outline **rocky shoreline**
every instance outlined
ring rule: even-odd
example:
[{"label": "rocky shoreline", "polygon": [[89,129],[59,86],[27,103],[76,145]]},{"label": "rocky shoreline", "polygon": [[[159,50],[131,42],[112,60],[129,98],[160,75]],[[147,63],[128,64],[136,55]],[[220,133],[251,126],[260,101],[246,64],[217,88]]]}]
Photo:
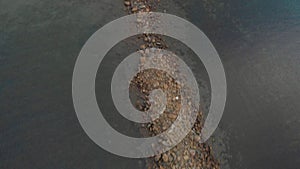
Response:
[{"label": "rocky shoreline", "polygon": [[[181,107],[181,100],[179,92],[183,85],[177,83],[166,73],[152,69],[143,71],[137,74],[131,82],[129,87],[138,92],[140,100],[137,100],[136,105],[137,108],[144,111],[148,110],[151,103],[148,97],[151,91],[155,89],[161,89],[167,96],[167,101],[166,108],[162,115],[157,119],[150,123],[142,125],[141,132],[146,136],[153,136],[163,132],[173,123],[178,116],[178,113]],[[212,147],[206,143],[200,143],[200,132],[203,125],[203,119],[202,112],[198,112],[196,122],[188,135],[178,144],[170,150],[154,157],[147,159],[146,165],[148,169],[220,169],[220,164],[218,160],[216,160],[212,152]],[[143,42],[139,49],[144,51],[142,56],[140,59],[140,66],[141,68],[148,62],[147,53],[149,48],[165,49],[169,48],[167,44],[161,36],[152,34],[144,34],[138,37]],[[155,11],[160,1],[161,0],[124,0],[124,4],[129,15],[130,14],[141,12],[148,12]],[[170,57],[160,57],[158,63],[166,66],[171,74],[177,71],[176,65],[176,61],[171,59]],[[193,106],[188,103],[188,106]]]}]

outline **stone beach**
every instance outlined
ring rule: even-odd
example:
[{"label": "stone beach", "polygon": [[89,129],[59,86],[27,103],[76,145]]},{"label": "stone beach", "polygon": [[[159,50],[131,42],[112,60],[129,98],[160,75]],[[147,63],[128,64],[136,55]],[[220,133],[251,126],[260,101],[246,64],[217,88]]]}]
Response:
[{"label": "stone beach", "polygon": [[[151,105],[147,97],[153,89],[161,89],[166,94],[167,100],[166,108],[162,115],[157,119],[147,124],[144,124],[141,132],[146,136],[154,136],[161,133],[170,127],[172,123],[176,120],[179,111],[181,107],[181,101],[180,90],[183,86],[175,81],[169,74],[173,75],[177,72],[176,61],[166,55],[165,57],[159,57],[157,63],[167,67],[168,73],[152,69],[148,69],[140,72],[135,77],[130,83],[130,87],[135,89],[142,99],[137,101],[135,106],[140,110],[148,110]],[[203,123],[202,113],[200,110],[197,117],[196,122],[188,135],[177,145],[169,151],[148,159],[146,165],[148,169],[219,169],[220,167],[218,160],[214,158],[212,147],[206,143],[200,143],[200,133]],[[139,37],[144,43],[138,48],[143,51],[142,56],[140,59],[140,67],[143,67],[147,62],[148,57],[147,52],[148,48],[168,49],[167,44],[160,35],[148,34],[144,34]],[[155,10],[160,1],[158,0],[125,0],[124,3],[129,14],[141,12],[150,12]],[[191,103],[189,101],[188,106],[192,107]],[[163,141],[162,144],[166,144]]]}]

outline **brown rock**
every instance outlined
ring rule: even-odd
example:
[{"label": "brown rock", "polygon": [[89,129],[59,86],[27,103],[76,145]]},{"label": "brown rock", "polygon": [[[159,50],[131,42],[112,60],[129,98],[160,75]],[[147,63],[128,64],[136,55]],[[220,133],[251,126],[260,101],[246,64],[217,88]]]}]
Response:
[{"label": "brown rock", "polygon": [[177,115],[175,114],[170,113],[169,115],[168,113],[168,117],[171,119],[176,119],[177,117]]},{"label": "brown rock", "polygon": [[133,12],[137,12],[138,10],[138,8],[136,6],[132,8],[131,11]]},{"label": "brown rock", "polygon": [[159,161],[161,157],[160,153],[159,155],[156,155],[154,159],[156,160],[154,161]]},{"label": "brown rock", "polygon": [[201,136],[197,135],[195,137],[195,141],[198,142],[199,142],[201,138],[199,137]]},{"label": "brown rock", "polygon": [[169,158],[167,154],[163,154],[162,158],[164,162],[168,162]]},{"label": "brown rock", "polygon": [[140,63],[143,65],[146,61],[146,57],[140,57]]},{"label": "brown rock", "polygon": [[196,152],[195,150],[191,149],[190,152],[191,155],[194,156],[195,156]]},{"label": "brown rock", "polygon": [[141,49],[145,49],[146,47],[146,45],[144,44],[140,46]]},{"label": "brown rock", "polygon": [[126,6],[130,6],[131,4],[131,2],[129,1],[124,1],[124,3]]}]

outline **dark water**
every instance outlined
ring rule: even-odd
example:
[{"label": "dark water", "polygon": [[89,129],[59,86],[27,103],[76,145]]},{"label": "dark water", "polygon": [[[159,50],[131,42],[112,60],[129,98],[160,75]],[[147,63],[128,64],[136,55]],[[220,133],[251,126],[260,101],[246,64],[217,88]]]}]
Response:
[{"label": "dark water", "polygon": [[[204,20],[211,17],[203,15],[203,9],[197,7],[197,1],[191,7],[188,17],[194,23],[208,33],[220,54],[224,65],[227,76],[228,88],[228,95],[226,107],[220,126],[221,131],[216,133],[216,137],[223,137],[226,146],[223,157],[228,160],[229,168],[270,169],[278,168],[293,169],[299,168],[300,160],[300,135],[298,134],[300,130],[300,107],[298,103],[300,87],[300,9],[300,1],[236,1],[229,7],[224,6],[222,13],[216,13],[215,20]],[[214,27],[221,27],[220,31],[214,28],[212,32],[210,25]],[[228,16],[224,16],[224,13],[228,13]],[[227,11],[226,8],[232,8]]]},{"label": "dark water", "polygon": [[[86,135],[79,124],[73,108],[71,89],[71,82],[73,67],[81,47],[94,32],[109,21],[125,15],[122,0],[76,1],[63,1],[49,0],[41,1],[1,0],[0,5],[0,168],[99,168],[103,169],[142,168],[144,161],[123,158],[112,155],[95,145]],[[190,1],[168,0],[161,2],[160,10],[183,17],[194,23],[208,35],[218,51],[223,62],[227,76],[228,92],[226,108],[220,125],[214,136],[217,141],[213,142],[216,155],[222,160],[222,168],[243,169],[298,169],[300,165],[300,107],[298,102],[300,95],[300,0],[268,0],[262,1],[254,0],[250,1],[232,0]],[[205,73],[200,71],[196,74],[202,83],[204,100],[207,104],[209,100],[209,84],[205,83]],[[123,55],[126,51],[116,48],[115,55]],[[113,60],[112,64],[117,64],[117,60]],[[193,69],[197,69],[198,65],[194,65]]]}]

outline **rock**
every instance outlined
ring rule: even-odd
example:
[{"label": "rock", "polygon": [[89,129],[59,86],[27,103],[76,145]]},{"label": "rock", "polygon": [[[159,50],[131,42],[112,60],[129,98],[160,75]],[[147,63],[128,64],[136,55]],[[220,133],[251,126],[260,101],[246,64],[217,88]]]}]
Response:
[{"label": "rock", "polygon": [[143,65],[146,61],[146,57],[140,57],[140,64],[142,64]]},{"label": "rock", "polygon": [[166,85],[165,83],[163,86],[164,89],[167,89],[168,87],[167,83]]},{"label": "rock", "polygon": [[188,155],[184,155],[183,158],[185,161],[189,160],[189,156]]},{"label": "rock", "polygon": [[160,153],[159,155],[156,155],[154,159],[156,160],[154,161],[159,161],[161,157]]},{"label": "rock", "polygon": [[138,10],[138,8],[136,6],[132,8],[131,11],[133,12],[137,12]]},{"label": "rock", "polygon": [[168,162],[169,158],[167,154],[163,154],[162,158],[164,162]]},{"label": "rock", "polygon": [[200,136],[198,135],[195,136],[195,141],[198,142],[201,140]]},{"label": "rock", "polygon": [[154,84],[154,87],[158,87],[160,85],[159,82],[156,81]]},{"label": "rock", "polygon": [[144,44],[140,46],[141,49],[145,49],[146,47],[146,45]]},{"label": "rock", "polygon": [[169,115],[168,113],[168,117],[173,120],[177,118],[177,115],[175,114],[170,113]]},{"label": "rock", "polygon": [[145,35],[144,40],[146,42],[148,42],[148,39]]},{"label": "rock", "polygon": [[172,162],[173,160],[173,158],[170,154],[169,156],[169,162]]},{"label": "rock", "polygon": [[131,4],[131,2],[129,1],[124,1],[124,3],[126,6],[130,6]]},{"label": "rock", "polygon": [[195,150],[191,149],[190,152],[191,155],[194,156],[195,156],[196,152]]}]

